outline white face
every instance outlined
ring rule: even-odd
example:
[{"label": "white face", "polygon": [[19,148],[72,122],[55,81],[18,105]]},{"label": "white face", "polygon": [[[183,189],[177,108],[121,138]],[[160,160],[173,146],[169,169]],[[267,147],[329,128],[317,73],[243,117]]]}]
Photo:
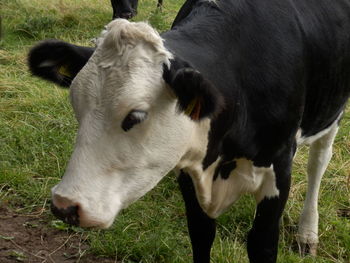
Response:
[{"label": "white face", "polygon": [[[176,111],[176,99],[162,77],[164,63],[169,64],[170,53],[166,51],[159,35],[149,26],[143,23],[132,23],[118,19],[108,25],[107,30],[99,41],[99,45],[90,60],[73,81],[71,88],[71,100],[79,125],[75,148],[62,181],[52,189],[53,202],[59,209],[78,204],[80,226],[94,226],[104,228],[110,226],[118,212],[151,190],[167,173],[173,169],[188,150],[193,124],[188,117]],[[134,111],[132,120],[136,118],[140,122],[128,126],[129,130],[125,131],[122,127],[129,115]]]}]

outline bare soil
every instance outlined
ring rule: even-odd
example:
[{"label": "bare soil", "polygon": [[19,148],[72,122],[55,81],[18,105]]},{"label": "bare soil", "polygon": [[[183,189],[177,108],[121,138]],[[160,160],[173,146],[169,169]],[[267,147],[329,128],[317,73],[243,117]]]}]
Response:
[{"label": "bare soil", "polygon": [[97,257],[88,253],[87,250],[89,248],[85,234],[72,232],[65,230],[60,230],[49,226],[49,218],[39,211],[37,214],[19,214],[8,208],[0,207],[0,263],[26,262],[69,263],[77,262],[88,263],[92,262],[105,263],[117,262],[117,260]]},{"label": "bare soil", "polygon": [[[77,262],[86,263],[118,263],[115,259],[98,257],[87,252],[89,246],[87,240],[86,234],[78,233],[71,231],[56,229],[49,225],[50,217],[41,211],[33,214],[25,214],[17,213],[6,207],[5,208],[0,206],[0,263],[7,263],[24,262],[35,263],[39,262],[44,263],[73,263]],[[350,209],[340,209],[338,212],[341,217],[350,218]]]}]

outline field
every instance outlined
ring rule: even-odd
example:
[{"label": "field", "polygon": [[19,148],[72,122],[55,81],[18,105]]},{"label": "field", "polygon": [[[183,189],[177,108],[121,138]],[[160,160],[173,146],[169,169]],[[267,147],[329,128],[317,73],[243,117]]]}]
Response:
[{"label": "field", "polygon": [[[151,192],[123,212],[109,230],[86,230],[68,226],[54,218],[49,212],[50,188],[58,182],[63,173],[72,150],[77,125],[68,98],[68,90],[63,90],[52,84],[33,77],[29,74],[26,64],[26,55],[31,46],[42,39],[55,38],[81,45],[93,46],[91,39],[97,36],[113,15],[109,0],[0,0],[2,27],[0,45],[0,262],[133,262],[154,263],[191,262],[191,252],[183,204],[174,175],[170,174]],[[301,209],[306,188],[306,167],[307,147],[300,149],[293,168],[293,179],[290,197],[283,217],[279,248],[279,263],[304,262],[335,263],[350,263],[350,113],[349,106],[335,143],[333,158],[322,182],[319,205],[320,219],[320,243],[317,257],[300,258],[295,240],[298,218]],[[245,247],[246,235],[252,223],[255,205],[254,200],[248,196],[243,198],[225,214],[219,218],[217,235],[212,251],[212,263],[237,262],[248,262]],[[162,11],[156,10],[156,0],[139,0],[139,12],[134,21],[146,20],[161,32],[169,28],[183,0],[165,0]]]}]

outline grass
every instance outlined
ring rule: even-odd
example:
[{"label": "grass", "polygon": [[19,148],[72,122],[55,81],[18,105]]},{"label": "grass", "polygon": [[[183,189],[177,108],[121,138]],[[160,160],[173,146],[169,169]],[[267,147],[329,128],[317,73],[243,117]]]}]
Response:
[{"label": "grass", "polygon": [[[1,205],[9,205],[18,212],[31,213],[42,207],[46,208],[48,225],[54,220],[48,211],[47,201],[50,197],[50,188],[59,181],[71,153],[77,126],[68,99],[68,91],[30,76],[26,64],[26,55],[30,47],[38,41],[47,38],[56,38],[82,45],[92,45],[90,39],[98,35],[104,25],[109,22],[112,12],[109,1],[85,0],[1,0],[2,36],[0,43],[0,197]],[[119,216],[111,229],[106,231],[86,231],[91,246],[90,252],[103,256],[117,258],[123,262],[191,262],[191,251],[186,226],[184,208],[174,175],[170,174],[158,186],[139,201],[128,208]],[[323,180],[320,195],[320,236],[319,255],[315,259],[310,257],[300,258],[295,248],[296,227],[306,188],[305,178],[307,147],[301,149],[295,162],[293,172],[293,184],[290,196],[283,218],[278,262],[315,262],[324,263],[329,262],[350,263],[350,219],[339,215],[340,209],[350,209],[350,131],[350,114],[349,109],[342,122],[342,127],[337,137],[334,149],[334,156]],[[243,198],[226,213],[218,219],[218,230],[212,253],[212,262],[217,263],[231,262],[248,262],[245,247],[246,234],[252,223],[255,205],[253,199],[248,196]],[[162,11],[156,10],[156,0],[139,0],[139,13],[135,20],[147,20],[160,31],[168,29],[183,1],[166,0]]]}]

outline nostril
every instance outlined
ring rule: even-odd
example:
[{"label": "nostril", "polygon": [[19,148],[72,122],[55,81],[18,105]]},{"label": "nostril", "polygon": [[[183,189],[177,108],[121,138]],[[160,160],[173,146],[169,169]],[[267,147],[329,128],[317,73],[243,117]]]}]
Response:
[{"label": "nostril", "polygon": [[54,215],[58,218],[71,225],[79,226],[79,215],[78,213],[79,207],[78,205],[74,206],[70,206],[66,208],[57,208],[52,201],[51,206],[51,210]]}]

